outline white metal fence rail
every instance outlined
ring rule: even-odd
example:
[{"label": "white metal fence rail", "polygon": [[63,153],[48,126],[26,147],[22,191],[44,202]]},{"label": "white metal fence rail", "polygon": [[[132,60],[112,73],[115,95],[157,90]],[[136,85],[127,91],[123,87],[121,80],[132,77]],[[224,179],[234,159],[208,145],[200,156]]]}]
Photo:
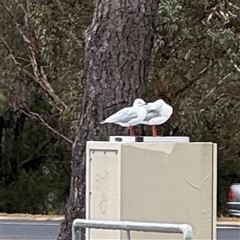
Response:
[{"label": "white metal fence rail", "polygon": [[187,224],[177,224],[155,223],[136,222],[124,221],[108,221],[92,220],[80,219],[76,219],[73,221],[72,230],[72,239],[75,240],[82,240],[83,238],[81,229],[85,228],[106,229],[119,230],[123,230],[127,232],[127,239],[129,240],[131,239],[130,232],[131,231],[157,232],[164,233],[172,233],[183,234],[184,239],[187,240],[193,240],[193,231],[191,226]]}]

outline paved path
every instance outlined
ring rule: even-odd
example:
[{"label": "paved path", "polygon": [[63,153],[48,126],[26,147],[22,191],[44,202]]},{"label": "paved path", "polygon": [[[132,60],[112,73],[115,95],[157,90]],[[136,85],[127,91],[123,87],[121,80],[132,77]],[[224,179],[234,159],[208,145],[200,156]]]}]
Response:
[{"label": "paved path", "polygon": [[[0,216],[0,240],[17,240],[15,239],[22,240],[56,240],[60,229],[60,224],[63,218],[58,216],[53,217],[45,216],[27,216],[23,217],[15,216]],[[236,222],[218,222],[217,229],[217,240],[240,240],[240,221]],[[49,220],[53,218],[55,220]]]},{"label": "paved path", "polygon": [[229,224],[225,225],[221,225],[223,224],[217,226],[217,240],[239,240],[240,238],[240,227],[238,222],[237,224],[233,225],[229,225]]},{"label": "paved path", "polygon": [[42,221],[30,220],[0,220],[0,239],[3,240],[16,240],[14,239],[23,240],[56,240],[60,229],[60,225],[61,221],[52,221],[46,220]]}]

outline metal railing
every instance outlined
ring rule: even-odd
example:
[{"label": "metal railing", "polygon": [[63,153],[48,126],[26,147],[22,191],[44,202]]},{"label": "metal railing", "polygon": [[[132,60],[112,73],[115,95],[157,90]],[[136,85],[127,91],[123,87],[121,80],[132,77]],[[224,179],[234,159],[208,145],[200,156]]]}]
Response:
[{"label": "metal railing", "polygon": [[72,239],[75,240],[82,240],[83,234],[82,230],[80,229],[87,228],[102,229],[123,230],[127,232],[127,239],[130,240],[131,238],[130,231],[138,231],[151,232],[168,233],[172,233],[183,234],[184,239],[187,240],[193,240],[193,231],[191,226],[187,224],[177,224],[155,223],[138,222],[122,221],[110,221],[92,220],[80,219],[76,219],[73,221],[72,230]]}]

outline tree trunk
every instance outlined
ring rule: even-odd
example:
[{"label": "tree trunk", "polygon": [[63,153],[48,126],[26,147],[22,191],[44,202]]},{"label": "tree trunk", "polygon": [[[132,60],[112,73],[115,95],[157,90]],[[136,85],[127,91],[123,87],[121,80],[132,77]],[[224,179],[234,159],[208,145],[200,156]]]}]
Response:
[{"label": "tree trunk", "polygon": [[3,173],[2,169],[1,168],[2,168],[3,160],[3,152],[2,154],[3,145],[2,147],[3,141],[3,131],[5,124],[4,118],[1,116],[0,115],[0,172]]},{"label": "tree trunk", "polygon": [[65,240],[71,239],[71,229],[72,221],[76,218],[85,218],[85,157],[86,141],[91,140],[107,140],[110,134],[126,134],[127,130],[111,124],[107,125],[100,125],[99,122],[120,109],[127,106],[132,105],[135,98],[144,96],[147,79],[147,69],[149,65],[154,34],[155,24],[155,20],[158,4],[158,0],[133,0],[129,1],[125,0],[95,0],[95,9],[92,23],[86,32],[86,50],[85,54],[86,66],[86,85],[77,133],[73,146],[71,184],[69,200],[66,206],[65,220],[62,224],[60,233],[58,239]]}]

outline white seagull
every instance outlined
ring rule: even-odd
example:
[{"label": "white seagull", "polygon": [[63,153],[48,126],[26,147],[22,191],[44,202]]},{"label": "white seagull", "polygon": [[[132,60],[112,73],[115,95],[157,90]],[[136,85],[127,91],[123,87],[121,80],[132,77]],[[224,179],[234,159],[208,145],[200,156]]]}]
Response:
[{"label": "white seagull", "polygon": [[141,124],[152,125],[152,136],[158,136],[156,126],[164,123],[169,119],[173,112],[173,108],[164,101],[164,100],[161,99],[157,100],[157,101],[146,104],[147,114],[144,120]]},{"label": "white seagull", "polygon": [[114,114],[108,117],[108,118],[101,122],[101,124],[110,123],[118,124],[124,127],[128,127],[129,128],[130,136],[135,136],[133,126],[134,126],[141,123],[145,118],[147,115],[147,108],[145,108],[146,104],[145,101],[139,98],[135,100],[132,107],[127,107],[120,110]]}]

